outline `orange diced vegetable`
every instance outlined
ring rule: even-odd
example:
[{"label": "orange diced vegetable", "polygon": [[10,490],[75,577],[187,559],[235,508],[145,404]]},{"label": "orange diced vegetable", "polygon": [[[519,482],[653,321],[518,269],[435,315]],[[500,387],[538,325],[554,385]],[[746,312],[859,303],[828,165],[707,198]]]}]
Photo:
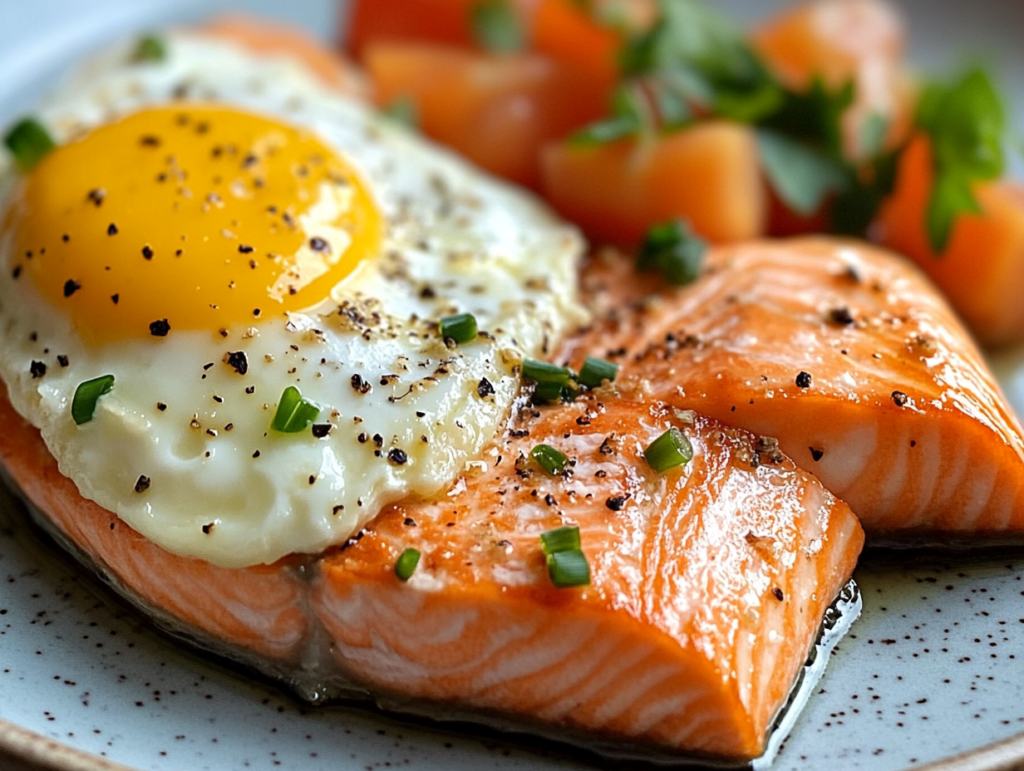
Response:
[{"label": "orange diced vegetable", "polygon": [[242,14],[226,14],[215,17],[201,26],[201,31],[232,41],[255,53],[288,55],[302,62],[326,84],[352,94],[360,94],[364,91],[362,81],[354,66],[342,56],[316,39],[304,30],[278,21],[271,21]]},{"label": "orange diced vegetable", "polygon": [[602,116],[607,99],[606,91],[574,68],[535,53],[497,57],[452,47],[419,43],[380,43],[366,48],[365,63],[381,106],[403,98],[411,98],[416,107],[420,127],[425,134],[456,149],[483,168],[518,183],[534,187],[539,183],[539,148]]},{"label": "orange diced vegetable", "polygon": [[881,243],[912,258],[943,291],[982,344],[994,347],[1024,340],[1024,306],[1019,297],[1024,283],[1024,186],[1007,181],[978,183],[974,189],[982,214],[961,214],[956,221],[945,254],[937,255],[931,250],[925,226],[925,215],[934,180],[930,143],[925,137],[916,137],[901,159],[894,194],[884,203],[875,227]]},{"label": "orange diced vegetable", "polygon": [[696,232],[714,242],[729,242],[755,237],[764,233],[766,208],[764,187],[760,178],[757,143],[752,128],[723,121],[708,121],[669,135],[591,145],[556,144],[545,148],[542,161],[543,191],[550,202],[565,216],[581,225],[595,239],[631,246],[638,243],[652,224],[678,217],[689,221]]}]

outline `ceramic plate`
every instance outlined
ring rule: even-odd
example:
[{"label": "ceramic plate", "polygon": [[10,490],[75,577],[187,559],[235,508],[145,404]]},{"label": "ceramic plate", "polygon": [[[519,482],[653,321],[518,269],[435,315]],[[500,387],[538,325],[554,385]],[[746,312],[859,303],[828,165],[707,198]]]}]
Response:
[{"label": "ceramic plate", "polygon": [[[272,686],[192,655],[113,601],[42,540],[7,493],[0,493],[0,667],[0,767],[99,770],[110,762],[148,771],[171,769],[352,771],[377,768],[539,770],[594,768],[596,761],[535,741],[395,720],[371,711],[303,708]],[[1024,733],[1024,552],[954,557],[930,554],[868,555],[856,573],[864,598],[864,615],[834,653],[825,676],[774,763],[775,771],[824,768],[898,769],[926,763]],[[194,18],[220,4],[184,4],[170,0],[35,0],[31,3],[6,3],[0,14],[0,126],[30,105],[64,67],[105,40],[166,21]],[[982,54],[1006,74],[1024,72],[1024,54],[1018,42],[1024,30],[1024,4],[989,0],[956,2],[908,1],[914,57],[927,66],[949,64],[961,55]],[[328,38],[335,30],[336,4],[331,0],[252,0],[242,6],[302,23]],[[1024,413],[1024,350],[1004,354],[993,362],[1020,415]],[[970,767],[997,768],[989,759],[1010,756],[1024,762],[1024,749],[1013,743]],[[749,15],[754,4],[738,1],[723,5]],[[761,3],[756,11],[763,14],[773,3]],[[1024,127],[1019,103],[1016,126]]]}]

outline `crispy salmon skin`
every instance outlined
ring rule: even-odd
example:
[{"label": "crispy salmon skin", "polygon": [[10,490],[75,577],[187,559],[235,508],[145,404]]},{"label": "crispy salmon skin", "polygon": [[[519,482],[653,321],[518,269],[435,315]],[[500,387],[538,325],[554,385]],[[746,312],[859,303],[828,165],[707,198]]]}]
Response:
[{"label": "crispy salmon skin", "polygon": [[608,310],[600,321],[572,340],[563,355],[579,363],[585,353],[604,355],[622,366],[621,377],[634,380],[647,396],[779,439],[781,449],[851,506],[870,535],[899,539],[921,538],[1020,539],[1024,534],[1024,442],[1020,425],[973,341],[935,288],[911,264],[891,253],[854,241],[810,238],[789,241],[755,242],[710,251],[702,277],[683,289],[659,289],[656,279],[636,275],[624,260],[598,261],[587,276],[594,301]]}]

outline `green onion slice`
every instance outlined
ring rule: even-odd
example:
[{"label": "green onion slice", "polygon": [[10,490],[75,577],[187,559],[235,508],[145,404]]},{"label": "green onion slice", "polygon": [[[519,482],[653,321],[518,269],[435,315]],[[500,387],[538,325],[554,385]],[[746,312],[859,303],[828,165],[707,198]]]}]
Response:
[{"label": "green onion slice", "polygon": [[586,557],[580,549],[556,552],[547,556],[547,564],[549,575],[553,584],[558,588],[571,588],[589,585],[591,581],[589,564]]},{"label": "green onion slice", "polygon": [[110,392],[114,384],[114,376],[108,374],[81,383],[76,389],[72,402],[71,412],[75,423],[79,425],[89,422],[93,419],[96,406],[100,397]]},{"label": "green onion slice", "polygon": [[305,430],[319,416],[321,409],[318,405],[303,398],[299,390],[293,386],[289,386],[283,391],[276,413],[272,422],[272,428],[277,431],[285,433],[296,433]]},{"label": "green onion slice", "polygon": [[590,389],[600,387],[605,380],[613,382],[617,375],[619,366],[604,359],[588,356],[579,374],[579,382]]},{"label": "green onion slice", "polygon": [[538,383],[533,395],[533,402],[539,404],[556,402],[565,398],[565,387],[558,383],[554,382]]},{"label": "green onion slice", "polygon": [[42,124],[33,118],[26,118],[17,123],[9,130],[4,139],[4,143],[11,153],[19,169],[24,173],[31,171],[43,158],[56,148],[56,144]]},{"label": "green onion slice", "polygon": [[476,339],[478,332],[477,322],[473,314],[465,313],[442,318],[439,323],[439,330],[442,338],[453,340],[456,344],[469,343]]},{"label": "green onion slice", "polygon": [[684,221],[677,219],[653,226],[648,232],[638,255],[637,269],[642,271],[655,270],[662,272],[670,284],[681,286],[692,282],[699,276],[704,257],[707,250],[707,243],[695,235]]},{"label": "green onion slice", "polygon": [[540,444],[532,449],[530,455],[547,473],[553,476],[561,474],[565,469],[568,464],[568,460],[567,456],[552,446],[545,444]]},{"label": "green onion slice", "polygon": [[147,35],[140,39],[132,56],[132,61],[137,62],[157,62],[165,60],[167,55],[166,47],[162,38],[152,35]]},{"label": "green onion slice", "polygon": [[581,546],[580,530],[578,526],[564,526],[541,533],[540,538],[543,550],[546,555],[567,551],[579,550]]},{"label": "green onion slice", "polygon": [[645,459],[654,470],[661,473],[689,462],[693,456],[693,449],[687,437],[678,429],[673,427],[669,429],[650,444],[644,452]]},{"label": "green onion slice", "polygon": [[515,53],[523,49],[525,44],[525,34],[515,10],[509,0],[481,0],[470,7],[470,21],[475,41],[480,47],[489,52],[499,54]]},{"label": "green onion slice", "polygon": [[415,570],[420,560],[421,554],[417,549],[411,548],[407,548],[402,553],[397,560],[394,567],[395,574],[401,581],[408,581]]},{"label": "green onion slice", "polygon": [[528,358],[523,361],[522,370],[523,377],[538,384],[549,383],[557,383],[559,387],[566,385],[573,376],[572,369],[533,359]]}]

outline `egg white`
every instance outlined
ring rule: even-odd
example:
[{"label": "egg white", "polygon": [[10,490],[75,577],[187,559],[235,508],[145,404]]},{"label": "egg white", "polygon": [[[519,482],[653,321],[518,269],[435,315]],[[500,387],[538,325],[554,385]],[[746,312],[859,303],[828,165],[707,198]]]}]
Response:
[{"label": "egg white", "polygon": [[[523,356],[544,357],[558,338],[583,319],[575,286],[581,238],[532,198],[485,176],[449,154],[319,84],[301,65],[285,58],[257,58],[224,41],[179,33],[168,35],[166,61],[143,65],[130,63],[130,42],[91,61],[35,112],[60,142],[139,109],[180,98],[233,105],[312,129],[364,177],[388,223],[383,250],[335,288],[329,301],[305,313],[268,312],[252,325],[205,331],[174,331],[166,337],[88,345],[61,311],[46,302],[27,281],[0,280],[0,372],[17,410],[39,429],[50,451],[81,492],[172,552],[230,567],[269,563],[291,553],[316,553],[353,535],[387,503],[412,495],[433,496],[444,490],[503,428],[521,387],[515,368]],[[290,384],[324,408],[317,422],[332,424],[328,437],[277,433],[269,429],[280,395]],[[70,400],[81,381],[113,373],[115,389],[100,399],[93,421],[78,427],[70,416]],[[456,312],[472,312],[487,335],[451,350],[438,337],[435,320]],[[11,233],[0,233],[0,276],[12,275]],[[250,369],[242,376],[224,360],[227,353],[245,351]],[[14,188],[15,171],[0,167],[0,201]],[[46,375],[32,377],[31,362],[44,362]],[[403,464],[387,457],[394,446],[407,455]],[[148,490],[135,491],[141,476],[150,479]],[[371,387],[353,388],[355,374]]]}]

